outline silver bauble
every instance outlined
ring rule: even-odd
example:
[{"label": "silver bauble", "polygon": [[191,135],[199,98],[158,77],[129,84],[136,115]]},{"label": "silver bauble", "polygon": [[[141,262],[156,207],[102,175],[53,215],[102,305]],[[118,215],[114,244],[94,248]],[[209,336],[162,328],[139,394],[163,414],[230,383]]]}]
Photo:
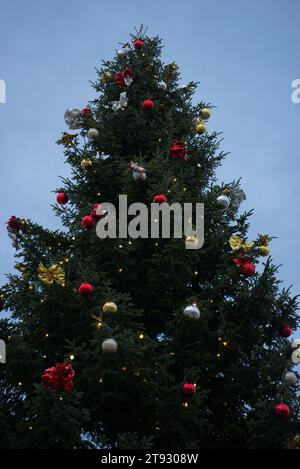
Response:
[{"label": "silver bauble", "polygon": [[104,340],[102,344],[102,351],[105,353],[116,353],[118,349],[118,345],[116,341],[114,339],[110,338],[105,340]]},{"label": "silver bauble", "polygon": [[200,317],[200,311],[197,306],[193,305],[189,305],[184,308],[183,313],[185,316],[194,319],[199,319]]},{"label": "silver bauble", "polygon": [[288,371],[290,372],[286,372],[285,376],[284,377],[284,383],[288,384],[289,385],[296,385],[298,380],[297,379],[296,373]]},{"label": "silver bauble", "polygon": [[163,90],[161,91],[166,91],[167,87],[167,85],[164,81],[160,81],[157,85],[158,89]]},{"label": "silver bauble", "polygon": [[230,205],[230,200],[228,196],[224,195],[221,195],[217,197],[217,204],[223,209],[228,209]]},{"label": "silver bauble", "polygon": [[94,139],[98,138],[99,134],[99,131],[98,130],[94,128],[90,128],[87,133],[88,138],[93,139]]},{"label": "silver bauble", "polygon": [[64,119],[68,127],[73,130],[78,129],[82,127],[81,115],[81,111],[78,109],[74,109],[76,108],[72,109],[68,109],[66,110],[64,115]]}]

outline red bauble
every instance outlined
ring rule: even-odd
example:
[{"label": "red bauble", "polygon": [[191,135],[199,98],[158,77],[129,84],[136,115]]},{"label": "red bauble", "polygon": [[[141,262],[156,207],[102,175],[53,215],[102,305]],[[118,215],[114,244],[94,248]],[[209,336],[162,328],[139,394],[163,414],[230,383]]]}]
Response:
[{"label": "red bauble", "polygon": [[190,383],[186,383],[182,385],[182,394],[187,397],[189,397],[193,396],[196,392],[196,386],[194,384]]},{"label": "red bauble", "polygon": [[249,277],[255,274],[255,265],[251,263],[246,263],[242,265],[241,264],[240,270],[243,275],[247,277]]},{"label": "red bauble", "polygon": [[85,108],[81,111],[82,115],[84,118],[88,118],[92,117],[92,112],[90,108],[87,107]]},{"label": "red bauble", "polygon": [[160,194],[156,195],[153,199],[153,203],[166,203],[167,201],[166,197],[162,194]]},{"label": "red bauble", "polygon": [[140,40],[135,40],[133,43],[133,45],[136,51],[137,50],[141,50],[143,47],[143,42]]},{"label": "red bauble", "polygon": [[56,200],[59,205],[63,205],[67,204],[69,199],[67,194],[65,193],[58,193],[56,199]]},{"label": "red bauble", "polygon": [[94,226],[96,222],[96,220],[91,216],[86,216],[82,218],[82,226],[87,229],[92,229]]},{"label": "red bauble", "polygon": [[73,388],[73,380],[75,372],[72,368],[72,364],[66,365],[63,363],[57,363],[54,367],[49,368],[45,370],[42,376],[42,382],[45,386],[54,390],[62,389],[66,392],[71,392]]},{"label": "red bauble", "polygon": [[91,284],[87,283],[83,283],[79,288],[79,292],[81,296],[90,296],[92,295],[94,291],[94,287]]},{"label": "red bauble", "polygon": [[101,204],[94,204],[94,205],[91,211],[90,216],[94,218],[94,219],[98,221],[105,216],[107,212],[106,213],[104,212]]},{"label": "red bauble", "polygon": [[154,106],[154,102],[151,100],[146,100],[143,102],[143,106],[144,110],[148,111],[153,110]]},{"label": "red bauble", "polygon": [[280,329],[280,335],[285,338],[288,338],[292,333],[292,328],[288,325],[282,325]]},{"label": "red bauble", "polygon": [[282,419],[287,419],[290,415],[290,410],[288,406],[284,404],[278,404],[277,406],[276,404],[274,411],[277,416]]}]

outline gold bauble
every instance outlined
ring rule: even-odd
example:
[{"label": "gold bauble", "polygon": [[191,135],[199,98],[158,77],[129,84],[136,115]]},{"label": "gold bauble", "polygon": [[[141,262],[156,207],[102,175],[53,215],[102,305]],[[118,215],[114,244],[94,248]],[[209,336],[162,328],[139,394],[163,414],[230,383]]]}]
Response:
[{"label": "gold bauble", "polygon": [[198,123],[200,124],[197,124],[195,128],[197,133],[201,135],[205,133],[206,133],[207,130],[205,125],[202,123]]},{"label": "gold bauble", "polygon": [[104,314],[116,313],[117,311],[117,305],[113,302],[106,302],[103,307],[103,310]]},{"label": "gold bauble", "polygon": [[105,71],[104,73],[103,71],[102,78],[105,83],[108,83],[112,78],[112,73],[108,71]]},{"label": "gold bauble", "polygon": [[259,245],[258,250],[259,255],[265,257],[269,255],[270,253],[270,248],[267,246],[260,246]]},{"label": "gold bauble", "polygon": [[92,166],[92,160],[90,159],[85,159],[81,161],[81,167],[83,170],[87,170],[91,168]]},{"label": "gold bauble", "polygon": [[203,120],[209,120],[211,116],[211,111],[207,108],[203,108],[201,111],[201,116]]}]

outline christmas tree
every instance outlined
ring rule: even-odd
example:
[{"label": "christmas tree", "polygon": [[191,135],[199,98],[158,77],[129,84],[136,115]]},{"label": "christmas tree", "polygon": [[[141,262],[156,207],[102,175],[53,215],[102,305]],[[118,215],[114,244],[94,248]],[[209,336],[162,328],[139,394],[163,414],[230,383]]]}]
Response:
[{"label": "christmas tree", "polygon": [[[179,68],[175,62],[165,65],[161,60],[162,43],[159,37],[150,38],[142,27],[122,45],[111,61],[104,61],[93,84],[98,97],[82,110],[70,109],[64,114],[68,129],[57,139],[73,172],[56,191],[55,214],[61,218],[62,229],[54,232],[21,217],[12,216],[8,222],[8,233],[16,250],[16,272],[1,289],[1,307],[12,314],[0,322],[0,337],[6,344],[6,363],[1,365],[0,400],[0,447],[5,448],[145,448],[159,449],[254,448],[286,448],[299,431],[299,403],[297,397],[297,377],[292,365],[300,361],[299,342],[287,340],[297,325],[297,300],[277,281],[277,269],[270,256],[270,236],[261,233],[253,240],[247,238],[251,213],[242,213],[240,207],[245,197],[239,181],[219,184],[214,173],[226,155],[220,149],[220,136],[212,130],[210,103],[192,101],[198,83],[192,82],[183,87],[179,85]],[[98,226],[111,220],[104,201],[117,207],[117,229],[121,224],[122,208],[118,213],[119,195],[126,195],[128,204],[140,203],[146,206],[179,203],[204,204],[204,242],[196,235],[178,238],[173,235],[153,238],[122,236],[99,238]]]}]

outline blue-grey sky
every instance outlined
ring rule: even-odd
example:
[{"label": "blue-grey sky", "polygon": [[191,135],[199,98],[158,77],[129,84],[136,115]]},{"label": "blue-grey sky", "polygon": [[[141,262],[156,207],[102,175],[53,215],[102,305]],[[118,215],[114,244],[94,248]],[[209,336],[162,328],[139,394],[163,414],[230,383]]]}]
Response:
[{"label": "blue-grey sky", "polygon": [[146,0],[116,1],[85,0],[53,0],[47,2],[12,0],[2,0],[0,8],[1,21],[0,36],[0,79],[5,80],[7,88],[7,103],[0,105],[0,149],[2,182],[0,186],[1,211],[0,216],[0,284],[4,281],[6,272],[12,271],[14,263],[11,243],[7,236],[5,222],[13,214],[22,217],[28,217],[50,228],[61,226],[49,207],[55,198],[51,191],[59,185],[58,175],[68,174],[61,148],[55,144],[60,132],[66,129],[63,118],[64,110],[71,107],[84,107],[89,99],[94,98],[94,91],[88,83],[96,77],[94,67],[100,64],[100,60],[111,58],[120,41],[126,42],[134,27],[143,23],[149,26],[149,34],[162,36],[165,47],[162,57],[166,63],[175,60],[181,68],[182,84],[190,80],[201,81],[195,99],[208,101],[217,107],[208,126],[210,130],[224,131],[222,149],[232,152],[218,172],[219,179],[227,182],[243,176],[242,185],[248,197],[244,209],[255,208],[250,236],[265,232],[278,237],[271,245],[273,256],[277,264],[284,264],[279,273],[285,285],[294,284],[294,293],[300,292],[299,265],[299,136],[300,106],[291,102],[291,82],[300,77],[299,42],[300,1],[295,0],[209,0]]}]

